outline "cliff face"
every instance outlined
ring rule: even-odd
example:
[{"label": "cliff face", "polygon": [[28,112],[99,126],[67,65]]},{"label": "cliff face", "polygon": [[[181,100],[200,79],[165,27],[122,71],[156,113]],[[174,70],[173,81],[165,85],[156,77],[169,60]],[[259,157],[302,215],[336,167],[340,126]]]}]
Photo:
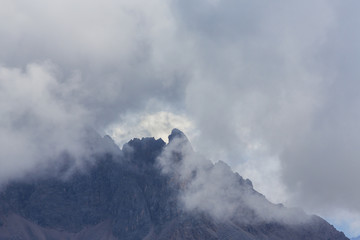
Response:
[{"label": "cliff face", "polygon": [[[282,206],[274,205],[269,202],[252,188],[251,182],[234,173],[222,163],[215,165],[205,159],[204,170],[200,172],[199,167],[191,171],[191,175],[184,178],[182,172],[174,171],[181,166],[184,156],[183,148],[191,152],[191,147],[186,138],[180,131],[176,130],[169,136],[170,142],[167,146],[161,139],[157,140],[153,138],[134,139],[124,146],[120,154],[103,154],[95,156],[95,160],[63,178],[62,174],[70,168],[65,163],[52,174],[44,175],[10,183],[0,194],[0,239],[142,239],[242,239],[246,240],[259,239],[269,240],[292,239],[341,240],[347,238],[324,220],[315,216],[307,216],[305,221],[287,221],[287,218],[264,217],[244,201],[247,195],[254,196],[275,215],[279,212],[294,213]],[[238,198],[233,212],[225,217],[218,216],[198,207],[190,209],[180,200],[180,196],[200,174],[209,174],[218,168],[224,171],[236,181],[236,186],[230,191],[239,191],[234,196]],[[163,171],[166,167],[163,163],[165,151],[168,151],[167,161],[172,161],[172,171]],[[177,139],[179,143],[169,151],[169,145]],[[295,212],[300,215],[306,214]]]}]

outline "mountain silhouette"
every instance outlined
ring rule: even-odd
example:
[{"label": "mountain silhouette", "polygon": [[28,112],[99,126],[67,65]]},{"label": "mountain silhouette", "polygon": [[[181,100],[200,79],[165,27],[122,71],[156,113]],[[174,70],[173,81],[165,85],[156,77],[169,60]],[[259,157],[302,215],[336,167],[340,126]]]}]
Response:
[{"label": "mountain silhouette", "polygon": [[109,137],[99,138],[91,142],[107,150],[101,153],[94,154],[79,167],[74,167],[74,161],[68,156],[64,155],[44,172],[30,174],[26,177],[8,183],[0,192],[0,239],[82,239],[93,240],[127,239],[131,240],[199,239],[289,240],[344,240],[348,238],[320,217],[306,214],[298,209],[288,209],[281,205],[272,204],[261,194],[254,190],[251,181],[243,178],[223,162],[213,163],[194,152],[188,139],[180,130],[174,129],[169,137],[168,145],[161,139],[147,138],[133,139],[123,146],[121,150],[116,148]]}]

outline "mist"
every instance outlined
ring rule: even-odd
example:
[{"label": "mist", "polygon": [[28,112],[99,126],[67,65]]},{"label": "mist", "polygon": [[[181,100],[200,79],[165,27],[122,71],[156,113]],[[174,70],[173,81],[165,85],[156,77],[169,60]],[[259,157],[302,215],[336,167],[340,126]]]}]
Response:
[{"label": "mist", "polygon": [[255,191],[253,188],[252,182],[248,179],[243,179],[238,173],[234,173],[228,164],[219,161],[214,164],[199,153],[195,152],[186,136],[179,129],[174,129],[169,137],[169,142],[165,147],[163,151],[158,158],[157,161],[163,174],[168,176],[181,188],[178,197],[178,203],[183,210],[191,213],[198,212],[208,214],[216,220],[227,221],[235,220],[248,224],[257,224],[265,222],[274,222],[290,224],[302,224],[310,222],[312,218],[299,209],[288,209],[283,207],[283,205],[275,205],[268,201],[265,196]]}]

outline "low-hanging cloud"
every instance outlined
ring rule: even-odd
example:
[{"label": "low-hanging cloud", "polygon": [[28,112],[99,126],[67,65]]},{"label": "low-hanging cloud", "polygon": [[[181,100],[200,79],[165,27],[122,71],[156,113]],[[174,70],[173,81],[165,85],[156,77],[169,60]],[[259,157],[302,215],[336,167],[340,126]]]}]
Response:
[{"label": "low-hanging cloud", "polygon": [[64,152],[69,152],[80,155],[84,154],[83,143],[82,137],[84,137],[86,123],[85,125],[78,125],[81,123],[85,123],[87,114],[86,110],[74,104],[67,104],[62,101],[63,94],[67,93],[61,90],[63,86],[58,82],[54,74],[55,70],[53,66],[49,63],[42,64],[33,64],[27,65],[24,69],[0,67],[0,112],[1,116],[0,129],[0,160],[1,165],[0,172],[0,182],[16,176],[20,176],[34,166],[43,164],[47,161],[55,158]]},{"label": "low-hanging cloud", "polygon": [[265,197],[254,190],[251,181],[247,179],[243,179],[238,173],[234,173],[228,165],[221,161],[214,164],[203,156],[195,152],[187,138],[179,130],[175,129],[169,137],[169,143],[165,148],[157,160],[163,173],[170,176],[180,188],[178,199],[179,204],[185,211],[192,212],[199,211],[208,214],[214,218],[227,221],[234,219],[243,223],[278,222],[289,224],[300,224],[309,221],[311,218],[300,211],[295,209],[287,209],[280,205],[275,205],[269,202]]},{"label": "low-hanging cloud", "polygon": [[[110,124],[132,112],[156,108],[161,111],[162,102],[176,103],[184,91],[183,70],[185,63],[169,64],[169,56],[174,56],[178,50],[173,47],[171,42],[175,33],[174,23],[167,4],[160,1],[147,4],[142,1],[81,1],[53,1],[50,5],[47,1],[37,0],[31,3],[3,0],[0,12],[0,96],[1,100],[0,109],[1,120],[0,125],[1,142],[0,147],[0,184],[12,178],[21,176],[35,167],[45,164],[66,151],[78,160],[87,156],[90,129],[95,129],[102,135]],[[160,36],[164,31],[167,36]]]}]

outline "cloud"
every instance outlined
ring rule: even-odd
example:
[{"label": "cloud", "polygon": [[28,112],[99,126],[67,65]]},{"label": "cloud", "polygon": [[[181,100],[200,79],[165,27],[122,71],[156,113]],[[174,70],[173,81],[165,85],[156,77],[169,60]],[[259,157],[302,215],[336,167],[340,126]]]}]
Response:
[{"label": "cloud", "polygon": [[161,102],[176,103],[183,93],[185,83],[183,69],[187,63],[176,60],[175,55],[181,55],[171,42],[175,37],[175,26],[167,4],[159,1],[149,4],[142,1],[82,1],[55,1],[50,4],[46,1],[37,0],[29,4],[22,1],[11,1],[3,0],[0,12],[0,37],[0,52],[1,78],[0,87],[1,99],[0,114],[2,118],[0,125],[1,183],[13,177],[21,176],[31,169],[47,162],[65,151],[80,159],[86,153],[89,129],[96,129],[101,135],[114,122],[121,120],[123,116],[146,109],[160,111],[147,106],[151,102]]},{"label": "cloud", "polygon": [[255,186],[259,185],[269,193],[274,188],[284,189],[283,200],[292,205],[304,206],[308,210],[323,214],[333,209],[351,209],[359,214],[360,193],[352,187],[360,180],[357,170],[360,152],[356,146],[359,142],[358,84],[359,71],[355,64],[359,61],[358,31],[353,28],[360,20],[354,10],[359,6],[357,2],[324,1],[291,3],[283,1],[275,3],[264,3],[226,0],[214,2],[200,1],[176,1],[176,15],[181,27],[192,38],[196,60],[193,65],[194,73],[186,89],[186,97],[187,109],[200,133],[198,139],[194,139],[194,144],[201,152],[208,153],[212,159],[224,159],[245,174],[249,174],[249,169],[242,170],[240,168],[263,164],[268,167],[257,168],[253,176],[267,174],[267,169],[275,169],[273,177],[276,181],[264,181],[261,176],[254,179]]},{"label": "cloud", "polygon": [[[360,213],[360,209],[357,203],[360,199],[359,192],[351,187],[359,180],[357,170],[360,153],[356,145],[360,139],[358,121],[360,112],[357,107],[360,99],[355,89],[359,86],[357,81],[360,71],[352,64],[360,59],[359,48],[355,43],[359,37],[359,33],[350,28],[353,24],[360,21],[352,9],[360,4],[356,2],[350,3],[338,3],[337,24],[328,31],[329,39],[323,47],[323,54],[320,59],[322,67],[321,71],[326,78],[326,82],[323,86],[323,101],[322,106],[314,115],[311,126],[304,136],[290,144],[283,153],[285,179],[288,183],[290,189],[295,189],[299,192],[300,201],[317,208],[321,201],[323,206],[327,204],[329,208],[345,206]],[[306,196],[314,196],[309,198]]]},{"label": "cloud", "polygon": [[130,109],[134,111],[141,109],[151,99],[158,98],[164,101],[173,102],[181,96],[186,82],[183,75],[187,66],[179,57],[183,53],[173,46],[178,42],[176,34],[176,27],[168,5],[161,1],[154,1],[150,4],[142,1],[116,1],[108,0],[104,1],[96,0],[90,2],[81,0],[73,1],[55,1],[51,4],[43,0],[37,0],[29,4],[22,1],[10,1],[4,0],[2,4],[1,16],[3,20],[0,25],[0,35],[4,37],[0,44],[0,63],[7,67],[23,68],[29,64],[39,62],[50,61],[58,67],[60,81],[74,82],[68,77],[76,73],[79,78],[71,96],[64,100],[84,106],[93,116],[99,129],[104,128],[121,114]]},{"label": "cloud", "polygon": [[251,181],[247,179],[243,179],[239,174],[233,172],[227,164],[221,161],[214,164],[193,150],[191,145],[186,136],[176,128],[169,137],[169,142],[157,160],[164,174],[169,175],[173,181],[180,189],[178,198],[179,204],[186,211],[190,212],[199,211],[208,214],[214,218],[229,221],[235,219],[243,223],[254,223],[274,221],[290,224],[301,224],[311,219],[302,212],[294,209],[287,209],[281,206],[270,203],[265,197],[254,190]]},{"label": "cloud", "polygon": [[30,64],[24,69],[0,67],[0,112],[1,116],[0,127],[0,163],[1,165],[0,182],[19,175],[23,174],[32,167],[54,158],[65,151],[81,155],[83,150],[82,145],[87,114],[86,110],[74,104],[65,104],[61,99],[66,92],[61,91],[62,85],[57,80],[54,73],[56,71],[50,63],[43,64]]}]

